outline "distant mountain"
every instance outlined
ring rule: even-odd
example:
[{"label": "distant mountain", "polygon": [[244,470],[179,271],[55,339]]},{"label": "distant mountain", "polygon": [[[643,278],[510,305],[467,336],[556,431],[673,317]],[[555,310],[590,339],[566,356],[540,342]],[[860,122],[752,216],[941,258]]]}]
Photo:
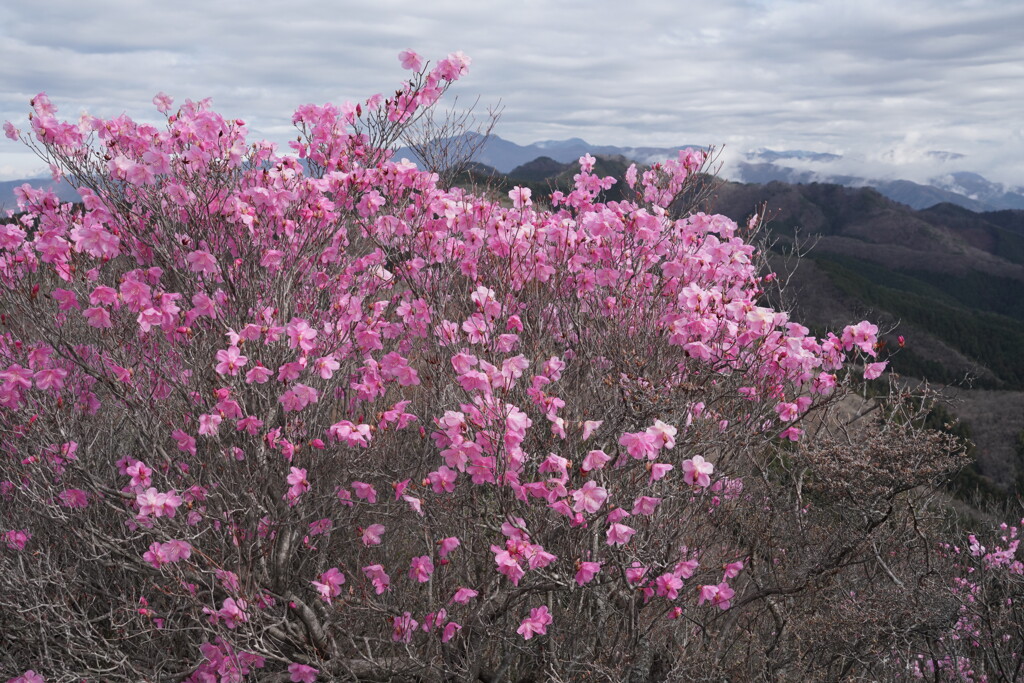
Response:
[{"label": "distant mountain", "polygon": [[[486,142],[477,156],[476,161],[493,167],[499,171],[508,174],[514,169],[540,157],[546,157],[563,164],[577,161],[584,154],[615,156],[620,155],[639,163],[646,164],[662,161],[677,154],[680,149],[702,147],[694,144],[671,147],[622,147],[607,145],[593,145],[579,138],[557,141],[550,140],[537,142],[527,145],[519,145],[492,134]],[[418,162],[418,158],[411,149],[404,147],[398,150],[396,158],[405,157]]]},{"label": "distant mountain", "polygon": [[[849,187],[873,187],[885,196],[916,209],[922,209],[944,202],[952,203],[974,211],[991,211],[1007,209],[1024,209],[1024,188],[1006,186],[989,180],[977,173],[961,171],[937,175],[924,184],[902,179],[874,178],[837,172],[837,162],[843,159],[841,155],[794,150],[781,151],[763,149],[749,152],[733,171],[733,180],[750,183],[768,183],[774,181],[790,183],[807,183],[816,182],[837,184]],[[938,167],[947,162],[960,160],[964,156],[952,152],[932,151],[924,155]]]},{"label": "distant mountain", "polygon": [[15,195],[15,189],[26,183],[36,188],[46,188],[55,189],[58,196],[62,201],[80,201],[81,199],[76,189],[65,180],[56,183],[48,177],[46,178],[20,179],[20,180],[0,182],[0,213],[6,210],[17,210],[17,201]]}]

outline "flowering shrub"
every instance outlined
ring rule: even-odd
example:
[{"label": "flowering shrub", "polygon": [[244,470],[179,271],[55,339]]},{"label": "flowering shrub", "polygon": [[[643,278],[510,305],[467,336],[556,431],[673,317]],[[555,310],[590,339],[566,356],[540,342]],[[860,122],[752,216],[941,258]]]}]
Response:
[{"label": "flowering shrub", "polygon": [[[574,190],[536,207],[528,189],[514,189],[508,202],[438,187],[434,176],[390,157],[389,147],[470,65],[459,52],[431,66],[409,51],[400,60],[414,74],[392,96],[344,106],[299,107],[293,157],[247,138],[244,121],[221,117],[206,100],[177,106],[163,93],[153,100],[167,122],[162,129],[123,117],[62,122],[44,94],[34,98],[30,133],[5,126],[80,188],[82,204],[62,204],[49,192],[21,187],[18,220],[0,226],[0,621],[2,669],[61,681],[96,672],[111,680],[237,681],[251,675],[298,681],[445,675],[486,680],[551,672],[642,678],[683,665],[708,676],[781,674],[802,642],[795,615],[852,587],[869,591],[879,580],[863,572],[914,572],[925,542],[908,543],[918,492],[960,465],[955,445],[892,417],[869,432],[890,445],[889,460],[875,462],[863,433],[835,432],[831,408],[860,374],[877,377],[876,326],[863,322],[822,338],[761,303],[765,282],[756,250],[729,219],[673,207],[707,161],[699,150],[625,176],[633,200],[603,204],[601,196],[616,180],[594,176],[592,157],[582,157]],[[856,648],[813,665],[839,672],[864,659]]]}]

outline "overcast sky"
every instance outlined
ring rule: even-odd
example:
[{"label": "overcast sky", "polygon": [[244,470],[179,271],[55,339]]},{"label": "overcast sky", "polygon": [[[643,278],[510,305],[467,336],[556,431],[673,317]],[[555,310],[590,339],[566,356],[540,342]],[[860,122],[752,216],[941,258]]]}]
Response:
[{"label": "overcast sky", "polygon": [[[223,0],[3,0],[0,9],[0,119],[24,125],[31,96],[45,90],[64,115],[74,120],[83,109],[101,117],[125,112],[137,119],[159,120],[150,99],[160,90],[180,101],[210,96],[223,114],[246,119],[253,135],[282,142],[290,138],[290,114],[299,103],[356,100],[394,88],[404,78],[396,53],[411,48],[433,60],[460,49],[473,59],[469,74],[453,90],[462,100],[505,105],[497,134],[520,144],[579,136],[594,144],[645,145],[716,144],[735,154],[752,148],[799,149],[839,153],[876,173],[915,178],[963,167],[1003,182],[1024,186],[1024,3],[1017,0],[703,0],[697,3],[678,0],[373,0],[368,2]],[[0,181],[40,171],[40,163],[5,138],[0,141]],[[934,150],[964,154],[965,158],[944,166],[925,154]]]}]

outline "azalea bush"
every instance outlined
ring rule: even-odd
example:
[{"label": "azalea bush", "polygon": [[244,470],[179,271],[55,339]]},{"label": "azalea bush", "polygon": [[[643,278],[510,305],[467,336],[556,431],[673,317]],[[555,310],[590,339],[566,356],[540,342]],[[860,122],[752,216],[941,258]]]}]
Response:
[{"label": "azalea bush", "polygon": [[18,216],[0,227],[0,668],[25,681],[116,680],[487,680],[811,677],[921,671],[921,657],[962,619],[935,536],[938,520],[927,504],[935,485],[964,463],[958,443],[920,428],[913,401],[898,399],[849,425],[850,390],[881,375],[876,326],[864,321],[820,338],[763,301],[772,280],[752,242],[758,218],[744,226],[676,204],[708,163],[700,150],[625,175],[630,201],[601,202],[614,180],[593,175],[594,158],[583,156],[573,191],[536,206],[527,188],[497,198],[439,186],[435,176],[391,155],[393,145],[470,65],[460,52],[431,65],[409,51],[400,58],[412,75],[393,95],[346,106],[301,106],[293,118],[299,134],[288,152],[246,138],[245,121],[222,117],[206,102],[153,99],[167,123],[160,128],[121,117],[63,122],[45,94],[33,99],[29,128],[4,127],[78,187],[82,203],[63,204],[49,191],[20,188]]}]

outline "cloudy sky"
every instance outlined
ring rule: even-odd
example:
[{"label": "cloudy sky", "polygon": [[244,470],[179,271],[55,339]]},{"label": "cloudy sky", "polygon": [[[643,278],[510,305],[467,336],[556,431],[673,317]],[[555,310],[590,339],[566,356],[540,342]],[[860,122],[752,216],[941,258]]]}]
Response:
[{"label": "cloudy sky", "polygon": [[[246,119],[253,134],[281,142],[290,138],[290,116],[296,104],[360,99],[395,87],[403,77],[396,53],[411,48],[433,60],[460,49],[473,59],[469,75],[453,91],[463,103],[479,96],[482,107],[500,102],[505,110],[496,133],[519,144],[579,136],[594,144],[673,146],[683,144],[724,144],[729,156],[758,147],[836,152],[870,173],[915,178],[957,168],[976,170],[995,180],[1024,186],[1024,2],[1013,0],[703,0],[696,2],[677,0],[377,0],[356,3],[331,0],[180,0],[152,2],[129,0],[9,0],[0,4],[0,119],[24,125],[31,96],[44,90],[69,119],[84,110],[102,116],[126,113],[138,119],[159,120],[150,98],[163,90],[179,101],[209,97],[224,114]],[[0,181],[41,171],[39,161],[5,138],[0,141]],[[955,152],[965,157],[943,166],[927,152]]]}]

